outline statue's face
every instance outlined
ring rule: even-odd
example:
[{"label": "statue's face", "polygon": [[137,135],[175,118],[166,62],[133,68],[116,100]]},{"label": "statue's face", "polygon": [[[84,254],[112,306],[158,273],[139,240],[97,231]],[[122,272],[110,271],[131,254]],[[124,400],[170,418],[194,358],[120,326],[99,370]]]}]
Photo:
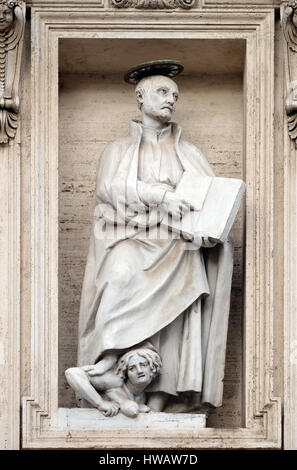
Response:
[{"label": "statue's face", "polygon": [[3,4],[1,4],[0,7],[0,31],[4,31],[10,28],[10,27],[13,22],[13,9],[9,8],[7,5]]},{"label": "statue's face", "polygon": [[169,122],[175,109],[179,93],[176,83],[168,77],[162,76],[152,76],[145,84],[145,91],[142,97],[142,112],[150,117],[158,120],[164,123]]},{"label": "statue's face", "polygon": [[149,385],[151,381],[152,377],[152,372],[149,364],[147,360],[140,356],[135,354],[129,361],[127,372],[128,380],[134,385],[140,384],[143,385]]}]

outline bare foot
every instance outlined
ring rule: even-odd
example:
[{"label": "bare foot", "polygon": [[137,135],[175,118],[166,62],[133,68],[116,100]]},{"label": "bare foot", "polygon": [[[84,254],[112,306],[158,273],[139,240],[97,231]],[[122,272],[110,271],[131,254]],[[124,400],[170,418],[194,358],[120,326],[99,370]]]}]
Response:
[{"label": "bare foot", "polygon": [[101,360],[97,363],[93,365],[83,366],[82,369],[88,373],[90,377],[103,374],[112,368],[115,364],[117,360],[117,355],[112,354],[108,354],[110,355],[107,355]]},{"label": "bare foot", "polygon": [[136,417],[139,413],[139,408],[136,402],[135,402],[131,400],[127,400],[122,403],[120,408],[122,413],[127,416],[130,417]]}]

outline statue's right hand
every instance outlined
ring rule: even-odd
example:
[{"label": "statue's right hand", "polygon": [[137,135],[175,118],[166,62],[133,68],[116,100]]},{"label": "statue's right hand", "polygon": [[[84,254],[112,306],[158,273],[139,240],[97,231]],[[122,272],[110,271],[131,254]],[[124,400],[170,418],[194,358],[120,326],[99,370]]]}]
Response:
[{"label": "statue's right hand", "polygon": [[118,414],[120,408],[119,405],[114,402],[101,401],[103,402],[98,406],[98,410],[101,411],[104,416],[108,416],[110,417],[114,416]]},{"label": "statue's right hand", "polygon": [[172,215],[173,219],[174,218],[180,219],[184,214],[192,209],[191,205],[187,202],[183,200],[181,200],[176,196],[175,192],[169,191],[167,191],[164,196],[163,205],[166,209],[168,213]]}]

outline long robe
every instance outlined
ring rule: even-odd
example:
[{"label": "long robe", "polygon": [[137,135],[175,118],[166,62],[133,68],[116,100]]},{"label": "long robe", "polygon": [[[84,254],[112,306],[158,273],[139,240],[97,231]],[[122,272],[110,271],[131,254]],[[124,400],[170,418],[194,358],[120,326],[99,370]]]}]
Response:
[{"label": "long robe", "polygon": [[163,145],[152,146],[150,166],[146,165],[143,148],[145,142],[142,124],[131,121],[130,135],[114,142],[105,149],[99,161],[97,176],[95,211],[81,300],[79,327],[78,365],[94,364],[108,351],[124,351],[144,341],[149,341],[159,349],[163,362],[161,376],[151,387],[151,391],[162,391],[174,395],[184,391],[202,392],[202,401],[219,407],[222,403],[223,383],[232,273],[232,245],[230,241],[212,248],[189,249],[189,242],[175,234],[169,232],[160,219],[159,207],[167,190],[173,190],[184,170],[198,175],[213,176],[213,171],[203,155],[196,147],[181,139],[181,129],[173,122],[165,131],[163,136],[173,141],[166,145],[176,162],[171,168],[165,149],[162,156],[167,158],[162,170],[160,155],[154,168],[154,155]]}]

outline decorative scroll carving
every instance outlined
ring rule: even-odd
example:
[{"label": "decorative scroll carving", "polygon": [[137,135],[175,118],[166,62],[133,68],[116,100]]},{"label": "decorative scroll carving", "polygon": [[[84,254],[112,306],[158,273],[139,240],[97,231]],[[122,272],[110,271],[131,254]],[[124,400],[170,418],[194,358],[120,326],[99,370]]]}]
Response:
[{"label": "decorative scroll carving", "polygon": [[172,9],[179,8],[188,9],[192,8],[195,4],[197,0],[112,0],[112,6],[119,8],[126,8],[131,7],[139,9]]},{"label": "decorative scroll carving", "polygon": [[294,141],[297,148],[297,58],[296,54],[297,50],[297,1],[295,0],[287,5],[283,11],[282,20],[283,31],[287,44],[286,70],[287,88],[287,94],[285,104],[285,108],[288,118],[288,130],[290,139]]},{"label": "decorative scroll carving", "polygon": [[295,52],[297,52],[297,11],[296,13],[297,5],[297,1],[295,0],[290,2],[286,8],[284,13],[283,20],[283,29],[286,40],[289,48]]},{"label": "decorative scroll carving", "polygon": [[18,123],[19,101],[19,96],[18,91],[20,70],[21,56],[25,22],[25,3],[21,0],[0,0],[0,143],[6,143],[11,139],[15,137]]}]

